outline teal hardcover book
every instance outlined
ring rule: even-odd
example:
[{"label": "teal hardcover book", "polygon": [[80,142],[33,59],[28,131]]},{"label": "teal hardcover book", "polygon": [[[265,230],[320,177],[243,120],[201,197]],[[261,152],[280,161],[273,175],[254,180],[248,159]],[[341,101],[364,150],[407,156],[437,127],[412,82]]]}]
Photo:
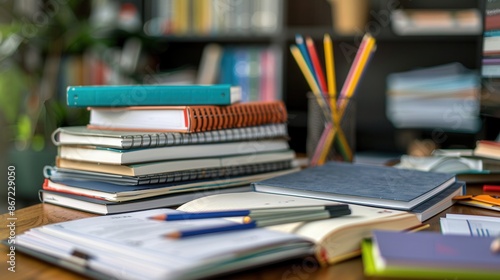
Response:
[{"label": "teal hardcover book", "polygon": [[229,105],[241,101],[241,88],[227,84],[218,84],[216,85],[117,85],[95,86],[69,86],[67,89],[67,102],[68,106],[81,107],[98,107],[102,106],[109,107],[136,106],[189,105]]}]

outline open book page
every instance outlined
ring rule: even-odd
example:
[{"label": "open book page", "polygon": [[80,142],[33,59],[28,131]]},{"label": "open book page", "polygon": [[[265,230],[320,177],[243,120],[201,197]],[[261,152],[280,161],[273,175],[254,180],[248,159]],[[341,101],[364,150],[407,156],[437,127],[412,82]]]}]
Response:
[{"label": "open book page", "polygon": [[251,255],[266,256],[266,252],[271,252],[270,256],[279,259],[311,251],[312,244],[294,235],[260,229],[245,230],[214,234],[209,234],[193,238],[177,239],[167,239],[164,235],[174,231],[227,224],[232,222],[221,219],[212,219],[173,221],[166,222],[147,219],[158,214],[170,213],[176,210],[164,209],[96,217],[49,225],[33,229],[24,234],[18,236],[18,244],[65,260],[75,259],[75,251],[88,255],[85,259],[85,266],[102,274],[120,278],[142,278],[146,275],[152,279],[171,279],[196,278],[204,275],[206,269],[231,269],[230,265],[236,266],[249,265],[257,261],[247,258],[244,263],[237,261]]},{"label": "open book page", "polygon": [[[350,215],[317,221],[286,224],[268,227],[270,229],[283,232],[291,232],[307,238],[318,244],[317,250],[325,250],[320,253],[328,262],[332,263],[341,260],[359,253],[360,243],[362,239],[370,236],[372,229],[404,230],[421,224],[416,215],[403,211],[393,210],[349,204],[352,213]],[[274,194],[254,192],[245,192],[214,195],[205,197],[191,201],[179,207],[179,210],[189,212],[210,211],[215,210],[254,209],[284,206],[302,206],[331,204],[332,201]]]},{"label": "open book page", "polygon": [[453,214],[447,214],[446,218],[441,218],[440,221],[441,229],[443,234],[454,234],[476,236],[486,236],[491,237],[500,236],[500,217],[479,216],[475,215]]}]

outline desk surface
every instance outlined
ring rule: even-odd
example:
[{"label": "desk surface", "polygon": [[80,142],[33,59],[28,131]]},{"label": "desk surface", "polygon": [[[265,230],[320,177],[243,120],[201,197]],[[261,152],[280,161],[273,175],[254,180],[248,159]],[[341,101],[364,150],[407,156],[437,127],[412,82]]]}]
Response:
[{"label": "desk surface", "polygon": [[[357,257],[328,267],[319,267],[311,258],[299,259],[278,263],[229,275],[225,278],[217,277],[217,279],[282,279],[286,280],[299,279],[364,279],[361,257]],[[89,217],[97,215],[48,204],[38,204],[26,208],[17,210],[14,216],[2,215],[0,219],[0,239],[7,239],[10,233],[7,225],[11,222],[8,218],[14,217],[16,234],[19,234],[31,228],[53,223]],[[16,266],[16,273],[8,272],[7,256],[9,252],[6,246],[0,245],[0,275],[8,275],[10,279],[87,279],[76,274],[48,264],[36,259],[17,252],[15,256]],[[440,231],[439,218],[449,213],[496,216],[500,218],[500,212],[485,210],[468,206],[454,205],[436,216],[426,221],[430,226],[428,230]],[[468,186],[468,193],[473,194],[480,190]]]}]

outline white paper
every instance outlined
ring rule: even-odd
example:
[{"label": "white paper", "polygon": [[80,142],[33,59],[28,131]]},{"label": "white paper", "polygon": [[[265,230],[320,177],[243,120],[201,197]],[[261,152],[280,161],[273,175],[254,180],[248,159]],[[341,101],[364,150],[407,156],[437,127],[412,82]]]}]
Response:
[{"label": "white paper", "polygon": [[447,214],[446,218],[441,218],[440,221],[441,226],[441,230],[443,234],[454,234],[474,236],[480,236],[491,237],[500,236],[500,217],[478,216],[474,215],[452,214]]},{"label": "white paper", "polygon": [[303,240],[295,235],[261,229],[244,230],[212,234],[182,239],[169,239],[164,237],[165,234],[174,231],[233,223],[223,219],[209,219],[174,221],[160,221],[148,219],[148,217],[175,211],[170,209],[157,209],[153,210],[83,219],[45,226],[33,229],[17,238],[20,244],[63,259],[70,258],[75,249],[89,254],[90,258],[87,264],[90,268],[119,278],[134,279],[146,276],[151,279],[158,278],[176,278],[183,274],[206,264],[217,263],[218,260],[232,260],[237,259],[239,254],[253,250],[282,245],[289,242],[295,242]]}]

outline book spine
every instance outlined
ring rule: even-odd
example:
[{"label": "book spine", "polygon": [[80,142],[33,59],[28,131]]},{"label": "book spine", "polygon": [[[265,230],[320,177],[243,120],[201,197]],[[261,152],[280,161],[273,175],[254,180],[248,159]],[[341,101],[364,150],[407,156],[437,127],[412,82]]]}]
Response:
[{"label": "book spine", "polygon": [[177,182],[194,180],[209,179],[217,179],[228,178],[238,176],[248,175],[289,169],[292,167],[292,163],[289,159],[285,161],[281,161],[265,163],[253,164],[249,165],[231,166],[220,168],[203,169],[193,170],[179,171],[160,174],[156,174],[144,176],[138,176],[138,185],[164,183]]},{"label": "book spine", "polygon": [[[230,142],[249,140],[269,139],[278,138],[284,138],[288,137],[288,133],[286,124],[271,124],[269,125],[247,127],[242,127],[230,129],[216,130],[212,130],[194,133],[159,133],[128,136],[123,136],[122,149],[144,148],[185,145],[209,143]],[[58,137],[54,136],[54,141],[58,141]]]},{"label": "book spine", "polygon": [[230,128],[254,126],[268,124],[285,123],[287,120],[287,113],[286,108],[283,102],[257,102],[253,103],[240,103],[229,106],[193,106],[189,107],[190,129],[191,132],[197,132]]}]

